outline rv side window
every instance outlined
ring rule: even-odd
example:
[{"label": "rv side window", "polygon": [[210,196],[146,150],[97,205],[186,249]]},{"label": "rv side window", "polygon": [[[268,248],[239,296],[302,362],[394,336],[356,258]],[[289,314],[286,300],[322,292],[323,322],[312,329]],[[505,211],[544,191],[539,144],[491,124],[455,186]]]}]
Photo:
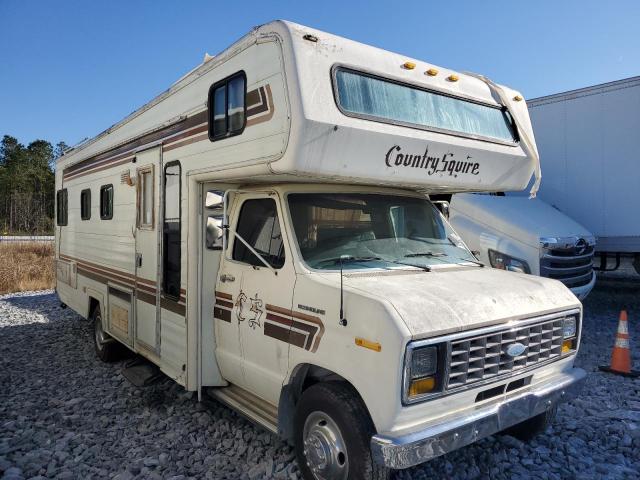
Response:
[{"label": "rv side window", "polygon": [[163,248],[163,268],[162,287],[164,295],[176,300],[180,298],[181,270],[181,170],[180,163],[176,161],[167,164],[164,170],[164,193]]},{"label": "rv side window", "polygon": [[113,205],[114,195],[113,184],[101,186],[100,193],[100,218],[103,220],[109,220],[113,218]]},{"label": "rv side window", "polygon": [[68,219],[68,193],[67,189],[57,190],[56,199],[56,215],[57,225],[62,226],[66,226]]},{"label": "rv side window", "polygon": [[138,170],[138,227],[144,229],[154,229],[154,194],[153,165],[148,166]]},{"label": "rv side window", "polygon": [[244,72],[239,72],[221,81],[216,83],[210,88],[208,101],[209,111],[209,137],[211,141],[217,140],[240,134],[244,129],[246,122],[246,77]]},{"label": "rv side window", "polygon": [[81,220],[89,220],[91,216],[91,189],[85,189],[81,191],[80,201],[81,211]]},{"label": "rv side window", "polygon": [[[274,268],[279,269],[285,264],[285,254],[276,205],[274,199],[257,199],[245,201],[241,209],[236,231],[244,239]],[[235,239],[232,259],[255,266],[265,266],[240,240]]]}]

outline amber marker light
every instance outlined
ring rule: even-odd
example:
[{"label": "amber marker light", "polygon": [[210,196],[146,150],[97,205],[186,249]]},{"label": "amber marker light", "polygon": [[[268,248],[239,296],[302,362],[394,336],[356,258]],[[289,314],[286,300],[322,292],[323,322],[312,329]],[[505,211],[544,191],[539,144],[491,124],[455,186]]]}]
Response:
[{"label": "amber marker light", "polygon": [[428,377],[412,381],[409,388],[409,396],[412,397],[428,393],[434,390],[436,382],[434,377]]},{"label": "amber marker light", "polygon": [[415,63],[411,62],[406,62],[403,64],[403,68],[410,70],[411,70],[415,69],[416,65]]},{"label": "amber marker light", "polygon": [[380,352],[382,347],[380,343],[374,342],[359,337],[355,337],[355,344],[358,346],[362,347],[378,352]]},{"label": "amber marker light", "polygon": [[573,340],[564,340],[562,344],[562,346],[561,350],[563,354],[571,351],[573,347]]},{"label": "amber marker light", "polygon": [[448,80],[452,82],[457,82],[459,79],[458,75],[452,74],[448,76],[447,79]]},{"label": "amber marker light", "polygon": [[431,68],[425,71],[425,75],[431,76],[435,76],[438,74],[438,70],[434,68]]},{"label": "amber marker light", "polygon": [[519,95],[516,95],[513,99],[514,101],[518,101],[518,102],[523,100],[523,97]]}]

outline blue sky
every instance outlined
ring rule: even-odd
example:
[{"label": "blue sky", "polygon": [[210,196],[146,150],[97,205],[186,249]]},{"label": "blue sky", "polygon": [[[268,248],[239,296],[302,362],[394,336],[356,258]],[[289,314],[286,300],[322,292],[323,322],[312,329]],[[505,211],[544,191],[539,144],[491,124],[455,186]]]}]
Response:
[{"label": "blue sky", "polygon": [[280,17],[446,67],[482,73],[499,82],[521,90],[527,99],[640,74],[640,2],[632,0],[606,1],[400,1],[226,1],[131,1],[0,0],[0,135],[10,134],[27,143],[37,138],[72,144],[102,131],[167,88],[175,80],[201,62],[205,52],[217,53],[255,26]]}]

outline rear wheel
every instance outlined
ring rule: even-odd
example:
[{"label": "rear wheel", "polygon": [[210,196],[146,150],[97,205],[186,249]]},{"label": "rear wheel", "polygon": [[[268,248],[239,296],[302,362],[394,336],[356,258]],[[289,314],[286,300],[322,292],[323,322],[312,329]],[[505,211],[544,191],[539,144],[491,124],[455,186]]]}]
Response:
[{"label": "rear wheel", "polygon": [[101,311],[100,306],[96,306],[93,311],[91,317],[92,317],[94,334],[93,337],[96,354],[103,362],[113,362],[123,357],[123,347],[113,338],[106,333],[103,328]]},{"label": "rear wheel", "polygon": [[545,432],[555,419],[557,411],[557,407],[552,407],[552,408],[544,412],[525,421],[515,425],[503,431],[504,434],[510,435],[524,442],[528,442],[538,435]]},{"label": "rear wheel", "polygon": [[390,470],[374,463],[371,456],[370,439],[374,432],[373,424],[362,402],[351,386],[339,382],[327,382],[314,385],[304,392],[298,404],[294,420],[296,456],[303,478],[310,480],[367,480],[372,479],[381,480],[389,478]]}]

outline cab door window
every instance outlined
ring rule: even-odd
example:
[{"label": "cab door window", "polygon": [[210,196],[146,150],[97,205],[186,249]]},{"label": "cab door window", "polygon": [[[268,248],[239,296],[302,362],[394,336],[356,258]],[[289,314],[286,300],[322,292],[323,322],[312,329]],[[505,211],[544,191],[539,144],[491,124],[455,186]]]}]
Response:
[{"label": "cab door window", "polygon": [[[285,259],[284,245],[275,201],[271,199],[255,199],[245,201],[242,205],[236,229],[237,233],[263,257],[273,268],[278,269],[284,265]],[[260,267],[264,265],[256,255],[252,252],[239,240],[235,237],[232,258],[237,261]]]}]

